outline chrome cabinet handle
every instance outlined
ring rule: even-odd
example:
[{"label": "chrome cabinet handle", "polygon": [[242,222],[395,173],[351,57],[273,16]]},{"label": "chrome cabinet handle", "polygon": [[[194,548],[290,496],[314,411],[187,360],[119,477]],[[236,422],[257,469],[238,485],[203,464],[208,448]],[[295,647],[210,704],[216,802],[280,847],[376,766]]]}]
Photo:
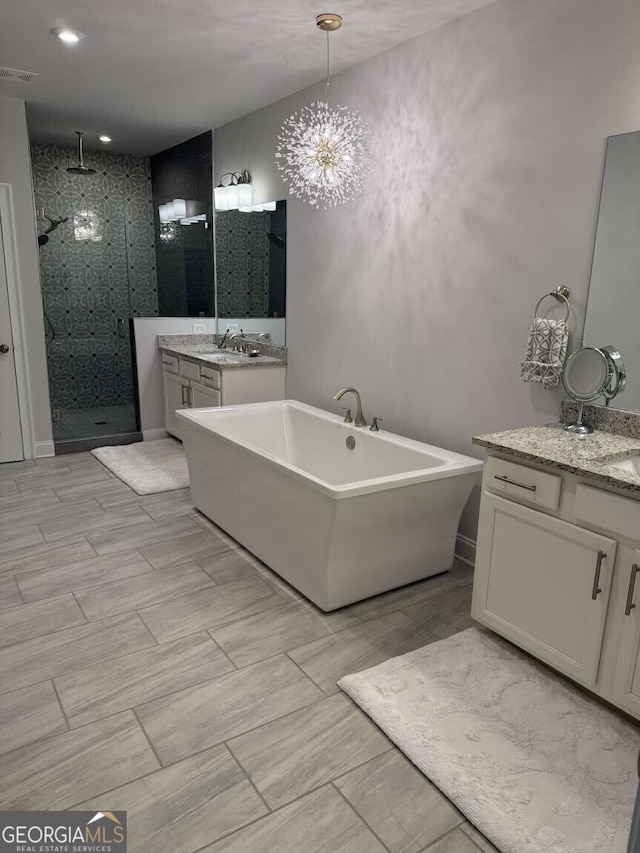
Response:
[{"label": "chrome cabinet handle", "polygon": [[173,366],[173,362],[163,359],[162,362],[162,364],[170,366]]},{"label": "chrome cabinet handle", "polygon": [[519,482],[511,479],[505,475],[494,475],[494,479],[498,480],[505,483],[510,484],[515,486],[532,492],[536,492],[537,488],[535,485],[530,485]]},{"label": "chrome cabinet handle", "polygon": [[4,344],[0,344],[0,353],[5,354],[9,352],[10,348],[8,345]]},{"label": "chrome cabinet handle", "polygon": [[599,585],[602,565],[603,561],[607,556],[606,552],[599,550],[597,555],[597,559],[592,591],[592,600],[596,600],[598,596],[602,591]]},{"label": "chrome cabinet handle", "polygon": [[214,379],[218,378],[212,375],[201,372],[201,377],[212,380],[216,380]]},{"label": "chrome cabinet handle", "polygon": [[182,405],[184,406],[188,405],[188,402],[189,401],[185,400],[185,390],[187,390],[189,386],[182,384],[181,387],[182,401]]},{"label": "chrome cabinet handle", "polygon": [[190,407],[194,406],[193,405],[193,387],[191,386],[187,386],[187,405]]},{"label": "chrome cabinet handle", "polygon": [[635,584],[637,575],[640,571],[640,566],[633,564],[631,571],[630,579],[625,610],[625,616],[631,615],[631,611],[637,607],[633,600],[635,589]]}]

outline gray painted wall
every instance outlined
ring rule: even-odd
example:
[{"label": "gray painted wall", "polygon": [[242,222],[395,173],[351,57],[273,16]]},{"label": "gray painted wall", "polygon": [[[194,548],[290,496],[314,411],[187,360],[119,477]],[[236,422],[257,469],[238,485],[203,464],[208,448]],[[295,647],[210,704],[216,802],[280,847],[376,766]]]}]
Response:
[{"label": "gray painted wall", "polygon": [[[471,434],[551,421],[558,416],[561,394],[522,384],[517,372],[537,298],[561,282],[572,288],[573,328],[581,332],[587,292],[606,137],[640,127],[640,7],[636,0],[501,0],[336,76],[331,95],[337,102],[359,109],[372,126],[375,162],[363,197],[342,209],[318,212],[293,199],[288,208],[288,396],[330,409],[332,396],[341,385],[353,384],[362,390],[367,414],[383,416],[386,429],[455,450],[481,455],[471,444]],[[215,131],[215,178],[225,171],[248,168],[253,176],[257,203],[284,195],[273,157],[279,125],[297,107],[321,95],[322,87],[313,87]],[[460,532],[475,538],[478,494],[468,505]],[[318,65],[323,63],[323,46],[318,39]]]},{"label": "gray painted wall", "polygon": [[0,181],[11,184],[12,189],[19,270],[19,283],[25,335],[27,368],[35,445],[32,452],[40,455],[53,453],[53,449],[42,306],[30,161],[24,101],[0,95]]}]

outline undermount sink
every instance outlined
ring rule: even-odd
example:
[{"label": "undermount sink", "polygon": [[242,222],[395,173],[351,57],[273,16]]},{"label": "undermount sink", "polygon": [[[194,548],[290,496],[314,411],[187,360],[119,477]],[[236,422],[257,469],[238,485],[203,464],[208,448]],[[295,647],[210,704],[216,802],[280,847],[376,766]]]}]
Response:
[{"label": "undermount sink", "polygon": [[640,455],[629,455],[620,457],[605,464],[609,467],[611,467],[624,472],[634,474],[640,477]]}]

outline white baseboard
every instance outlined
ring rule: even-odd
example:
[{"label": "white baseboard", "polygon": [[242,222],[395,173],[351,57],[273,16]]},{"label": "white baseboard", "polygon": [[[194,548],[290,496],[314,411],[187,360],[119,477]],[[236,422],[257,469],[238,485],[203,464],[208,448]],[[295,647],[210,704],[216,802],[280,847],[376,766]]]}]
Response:
[{"label": "white baseboard", "polygon": [[55,454],[55,447],[54,442],[52,440],[48,441],[34,442],[34,458],[38,458],[53,457]]},{"label": "white baseboard", "polygon": [[476,541],[462,535],[458,534],[456,540],[455,554],[457,558],[463,562],[473,566],[475,565],[476,551]]},{"label": "white baseboard", "polygon": [[143,430],[143,440],[146,441],[156,440],[160,439],[167,438],[169,434],[164,429],[160,428],[154,428],[156,429]]}]

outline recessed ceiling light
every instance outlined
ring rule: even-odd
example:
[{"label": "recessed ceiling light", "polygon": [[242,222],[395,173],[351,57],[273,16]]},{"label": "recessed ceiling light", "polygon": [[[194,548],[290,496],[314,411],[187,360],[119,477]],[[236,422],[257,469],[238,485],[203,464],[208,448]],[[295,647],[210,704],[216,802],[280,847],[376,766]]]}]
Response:
[{"label": "recessed ceiling light", "polygon": [[112,138],[106,135],[100,135],[98,138],[100,142],[105,143],[110,143],[112,140]]},{"label": "recessed ceiling light", "polygon": [[51,34],[57,37],[66,44],[71,45],[78,43],[84,37],[84,33],[75,29],[67,27],[58,27],[51,30]]}]

